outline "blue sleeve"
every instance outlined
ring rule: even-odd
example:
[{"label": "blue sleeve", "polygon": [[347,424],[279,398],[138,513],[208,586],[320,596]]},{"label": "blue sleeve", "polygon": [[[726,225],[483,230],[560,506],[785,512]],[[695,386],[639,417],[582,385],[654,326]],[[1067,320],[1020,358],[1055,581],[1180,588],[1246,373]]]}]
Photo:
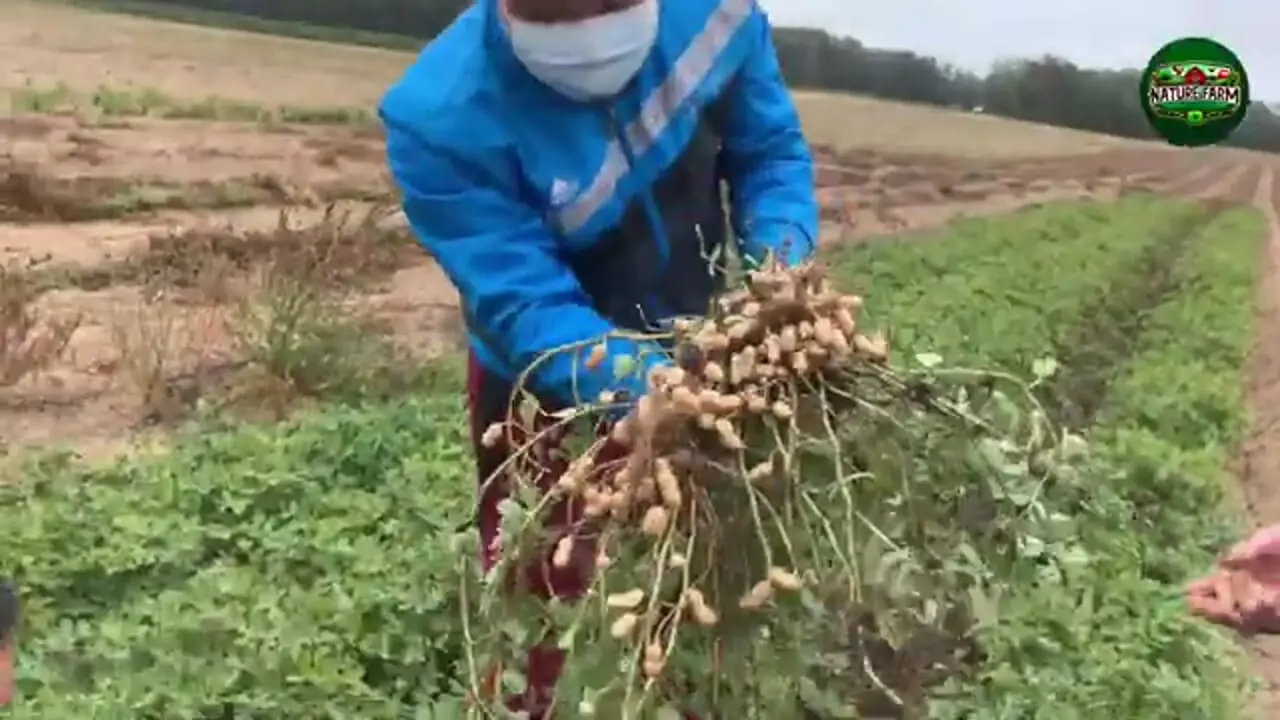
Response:
[{"label": "blue sleeve", "polygon": [[790,265],[804,260],[816,250],[819,214],[814,191],[812,158],[802,133],[799,118],[779,66],[767,17],[757,6],[740,32],[748,34],[748,58],[727,89],[727,110],[724,119],[722,161],[731,188],[732,224],[747,256],[759,260],[769,250]]},{"label": "blue sleeve", "polygon": [[[430,142],[411,125],[397,122],[384,105],[381,115],[386,126],[386,152],[391,173],[401,193],[405,213],[414,234],[459,290],[470,331],[513,370],[526,368],[547,351],[568,344],[592,340],[614,329],[596,310],[560,254],[559,244],[538,211],[519,197],[517,171],[503,148],[472,147],[466,142]],[[643,375],[615,382],[610,357],[593,372],[585,367],[587,352],[578,353],[561,353],[542,363],[529,375],[533,389],[544,397],[577,405],[580,400],[593,400],[605,389],[642,389]],[[610,354],[642,355],[649,364],[658,360],[647,346],[622,338],[609,340]]]}]

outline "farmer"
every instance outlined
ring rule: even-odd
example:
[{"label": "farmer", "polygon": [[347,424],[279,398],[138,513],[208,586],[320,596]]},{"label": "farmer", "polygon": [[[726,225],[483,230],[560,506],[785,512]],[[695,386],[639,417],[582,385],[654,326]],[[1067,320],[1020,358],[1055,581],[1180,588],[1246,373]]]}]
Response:
[{"label": "farmer", "polygon": [[16,652],[16,638],[19,615],[19,603],[16,591],[11,583],[0,577],[0,708],[11,703],[14,687],[14,667]]},{"label": "farmer", "polygon": [[1219,561],[1219,566],[1214,573],[1191,583],[1187,589],[1188,602],[1193,613],[1214,622],[1248,633],[1280,633],[1280,523],[1260,529],[1249,538],[1236,545]]},{"label": "farmer", "polygon": [[[713,259],[731,231],[748,262],[770,255],[793,264],[813,253],[817,232],[812,161],[772,46],[769,22],[754,0],[478,0],[425,49],[381,101],[388,160],[414,233],[459,290],[470,346],[468,396],[480,478],[488,478],[502,462],[506,451],[481,448],[477,435],[506,415],[513,377],[549,350],[598,337],[614,329],[648,330],[674,315],[703,314],[722,277]],[[603,390],[622,391],[633,397],[643,389],[644,369],[668,361],[656,345],[612,338],[608,353],[642,358],[640,371],[618,382],[609,371],[590,372],[569,352],[536,366],[529,380],[545,409],[595,399]],[[501,487],[480,497],[477,520],[487,563],[492,563]],[[543,693],[554,684],[559,665],[557,654],[534,652],[530,681]],[[581,573],[553,573],[544,591],[570,597],[580,591]],[[721,181],[728,184],[731,210],[723,208]]]}]

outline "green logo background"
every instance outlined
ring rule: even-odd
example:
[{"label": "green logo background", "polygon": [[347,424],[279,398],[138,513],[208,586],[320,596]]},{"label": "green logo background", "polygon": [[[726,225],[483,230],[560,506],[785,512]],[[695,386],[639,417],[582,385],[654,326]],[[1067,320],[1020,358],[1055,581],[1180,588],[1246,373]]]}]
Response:
[{"label": "green logo background", "polygon": [[[1198,147],[1216,144],[1226,139],[1244,121],[1250,102],[1248,75],[1238,57],[1227,47],[1211,39],[1192,37],[1175,40],[1165,45],[1154,54],[1142,74],[1139,88],[1141,105],[1152,128],[1171,144],[1186,147]],[[1234,113],[1221,117],[1209,117],[1209,113],[1201,113],[1190,119],[1200,121],[1193,124],[1184,119],[1160,116],[1149,102],[1148,95],[1153,85],[1152,76],[1172,63],[1203,67],[1209,63],[1231,69],[1239,74],[1240,104]]]}]

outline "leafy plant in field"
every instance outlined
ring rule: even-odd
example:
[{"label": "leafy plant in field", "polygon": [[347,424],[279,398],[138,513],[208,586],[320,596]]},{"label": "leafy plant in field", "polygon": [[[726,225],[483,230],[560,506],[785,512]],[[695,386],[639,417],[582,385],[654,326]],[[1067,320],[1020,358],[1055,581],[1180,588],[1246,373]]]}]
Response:
[{"label": "leafy plant in field", "polygon": [[[461,695],[458,664],[462,655],[450,538],[469,512],[473,485],[457,394],[439,394],[372,409],[332,409],[281,427],[207,428],[180,441],[168,456],[91,469],[55,456],[32,461],[23,483],[0,486],[0,511],[24,521],[4,524],[0,534],[6,549],[0,571],[20,579],[28,609],[15,718],[159,718],[213,716],[402,718]],[[450,385],[460,380],[452,369],[439,380]]]},{"label": "leafy plant in field", "polygon": [[170,422],[186,417],[199,399],[201,372],[188,370],[192,366],[208,360],[210,338],[220,321],[214,310],[197,306],[180,307],[162,291],[148,291],[139,298],[140,302],[116,311],[110,325],[112,339],[124,379],[137,395],[143,415],[151,422]]},{"label": "leafy plant in field", "polygon": [[1246,362],[1253,326],[1251,308],[1258,270],[1255,260],[1263,233],[1261,217],[1253,210],[1240,210],[1225,214],[1197,235],[1175,270],[1181,290],[1151,311],[1136,359],[1111,388],[1114,400],[1100,419],[1105,426],[1141,428],[1161,435],[1181,448],[1191,450],[1215,445],[1219,454],[1242,437],[1246,419],[1242,411],[1240,373]]},{"label": "leafy plant in field", "polygon": [[[1252,210],[1225,213],[1197,232],[1178,264],[1178,291],[1149,312],[1135,354],[1115,375],[1093,436],[1092,470],[1046,488],[1045,505],[1070,520],[1092,560],[1062,584],[1011,583],[1001,608],[1001,621],[982,630],[977,639],[985,650],[983,663],[972,677],[955,680],[935,696],[933,715],[952,718],[1185,717],[1238,718],[1246,685],[1233,644],[1187,615],[1179,598],[1182,582],[1204,570],[1232,528],[1220,511],[1228,453],[1243,428],[1240,372],[1250,340],[1251,301],[1260,224]],[[1033,233],[1015,220],[976,223],[964,246],[944,245],[956,258],[942,267],[945,278],[912,276],[918,244],[867,248],[876,271],[868,296],[876,303],[881,280],[897,282],[896,297],[925,296],[923,303],[896,308],[892,319],[913,329],[900,339],[953,338],[954,325],[972,312],[991,312],[991,323],[973,326],[967,349],[943,343],[946,352],[981,357],[1008,347],[1040,348],[1054,330],[1073,323],[1059,308],[1081,304],[1098,278],[1087,272],[1061,273],[1057,264],[1023,258],[1044,253],[1093,253],[1095,258],[1067,262],[1100,269],[1113,262],[1106,249],[1126,258],[1160,228],[1126,224],[1126,215],[1152,202],[1141,197],[1112,207],[1115,234],[1093,240],[1044,232],[1056,249],[1003,250],[1006,269],[963,261],[961,246],[984,257]],[[1044,313],[1039,320],[1010,326],[1006,310],[980,304],[991,288],[1043,288],[1018,310]],[[1061,205],[1023,214],[1029,224],[1069,210]],[[1118,266],[1102,279],[1121,277]]]},{"label": "leafy plant in field", "polygon": [[1067,335],[1083,325],[1085,311],[1119,278],[1174,228],[1202,214],[1184,203],[1148,196],[1135,196],[1115,203],[1065,202],[1024,210],[1005,217],[965,219],[941,233],[921,233],[897,240],[832,248],[831,262],[837,281],[866,295],[868,318],[891,327],[894,346],[904,353],[936,352],[952,363],[993,368],[1028,377],[1036,360],[1057,355]]},{"label": "leafy plant in field", "polygon": [[[394,261],[397,249],[387,246],[386,234],[375,227],[381,216],[371,213],[354,227],[331,207],[319,225],[299,231],[288,227],[284,213],[267,258],[253,283],[255,291],[237,306],[230,328],[249,364],[262,373],[263,381],[254,387],[255,393],[275,398],[276,411],[281,417],[296,397],[353,399],[364,397],[385,397],[419,380],[414,361],[392,343],[371,316],[355,307],[354,277],[375,263]],[[366,257],[352,250],[370,250]]]}]

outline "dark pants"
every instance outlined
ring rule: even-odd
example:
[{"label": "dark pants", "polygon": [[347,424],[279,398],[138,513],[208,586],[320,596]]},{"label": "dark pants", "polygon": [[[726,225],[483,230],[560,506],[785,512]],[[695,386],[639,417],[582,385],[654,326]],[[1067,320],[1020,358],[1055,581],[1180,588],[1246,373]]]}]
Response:
[{"label": "dark pants", "polygon": [[[484,448],[480,438],[492,423],[504,421],[515,408],[511,406],[511,386],[506,380],[486,370],[472,354],[468,358],[467,395],[472,439],[482,491],[478,500],[477,523],[480,537],[483,568],[487,571],[496,560],[499,550],[495,545],[500,524],[498,505],[506,497],[507,489],[501,482],[487,482],[508,458],[510,449],[504,442],[492,448]],[[548,557],[522,570],[522,579],[528,589],[539,597],[578,598],[586,590],[595,565],[596,548],[589,537],[581,537],[575,542],[573,558],[566,568],[555,568]],[[563,653],[552,644],[530,649],[528,657],[528,691],[524,697],[513,699],[509,705],[512,710],[529,712],[530,720],[549,720],[545,708],[549,703],[563,663]],[[576,504],[562,503],[553,509],[549,523],[567,532],[581,516]],[[612,466],[626,457],[626,449],[607,440],[596,454],[596,467]],[[547,460],[540,469],[538,481],[544,492],[567,470],[567,462]],[[553,425],[551,417],[540,412],[535,432]],[[486,679],[485,692],[496,692],[496,671]],[[525,432],[511,431],[510,438],[518,447],[525,442]],[[698,720],[697,716],[685,714],[686,720]],[[600,427],[601,436],[608,427]]]},{"label": "dark pants", "polygon": [[[467,391],[472,439],[477,460],[478,478],[483,488],[478,501],[477,522],[480,536],[483,568],[487,571],[495,561],[499,550],[495,545],[500,523],[498,506],[508,491],[501,482],[486,482],[506,462],[510,450],[505,441],[492,449],[484,447],[479,439],[492,423],[503,421],[514,408],[510,404],[511,385],[502,378],[486,370],[472,355],[468,361]],[[522,578],[529,590],[540,597],[577,598],[586,590],[595,561],[595,548],[588,537],[576,541],[573,559],[566,568],[553,568],[549,557],[523,570]],[[513,701],[512,709],[529,711],[531,720],[540,720],[546,717],[544,708],[548,704],[563,663],[563,653],[551,645],[530,649],[528,661],[528,695]],[[576,504],[562,503],[553,509],[550,524],[567,531],[579,517]],[[567,468],[566,462],[548,460],[540,469],[538,481],[545,492]],[[626,457],[624,449],[609,441],[597,456],[598,462],[605,463]],[[509,433],[517,447],[524,443],[526,427]],[[538,432],[553,424],[549,416],[539,412]]]}]

